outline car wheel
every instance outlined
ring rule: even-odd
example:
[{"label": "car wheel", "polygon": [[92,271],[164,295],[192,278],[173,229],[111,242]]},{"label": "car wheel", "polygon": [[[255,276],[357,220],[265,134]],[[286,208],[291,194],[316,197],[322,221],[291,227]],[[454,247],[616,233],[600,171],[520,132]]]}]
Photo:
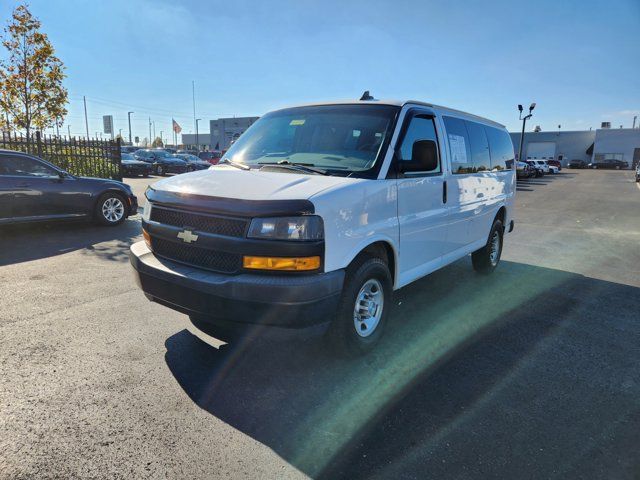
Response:
[{"label": "car wheel", "polygon": [[617,170],[620,170],[621,167],[618,165],[614,168]]},{"label": "car wheel", "polygon": [[126,217],[126,202],[123,196],[114,192],[107,192],[101,196],[98,200],[94,214],[94,217],[98,223],[102,225],[113,226],[118,225],[124,221]]},{"label": "car wheel", "polygon": [[488,274],[493,272],[499,263],[501,256],[503,241],[503,235],[504,229],[501,220],[495,219],[491,229],[487,243],[484,247],[472,253],[472,262],[474,270],[483,274]]},{"label": "car wheel", "polygon": [[391,274],[385,261],[380,258],[367,255],[355,260],[353,264],[348,268],[342,293],[336,314],[327,332],[326,339],[330,347],[340,354],[347,356],[355,356],[364,354],[373,349],[382,336],[392,302],[393,291]]},{"label": "car wheel", "polygon": [[147,178],[149,177],[149,173],[144,173],[142,174],[143,178]]},{"label": "car wheel", "polygon": [[164,168],[160,165],[157,165],[156,168],[155,173],[159,176],[164,176],[165,174]]}]

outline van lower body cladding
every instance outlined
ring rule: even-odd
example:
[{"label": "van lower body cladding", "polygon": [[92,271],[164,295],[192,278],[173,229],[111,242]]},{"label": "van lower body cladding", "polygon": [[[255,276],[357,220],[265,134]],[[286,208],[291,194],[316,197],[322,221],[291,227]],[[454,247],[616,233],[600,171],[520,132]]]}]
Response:
[{"label": "van lower body cladding", "polygon": [[344,270],[308,275],[276,275],[248,274],[230,275],[211,272],[158,258],[152,253],[144,242],[139,242],[131,246],[130,261],[136,273],[136,282],[150,300],[186,314],[205,317],[214,323],[216,318],[247,324],[261,324],[295,328],[301,328],[331,320],[339,301],[345,274]]}]

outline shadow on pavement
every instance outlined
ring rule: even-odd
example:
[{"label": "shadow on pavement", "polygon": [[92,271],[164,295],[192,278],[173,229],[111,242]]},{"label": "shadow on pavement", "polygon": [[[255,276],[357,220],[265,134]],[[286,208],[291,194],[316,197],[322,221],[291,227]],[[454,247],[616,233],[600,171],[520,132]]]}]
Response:
[{"label": "shadow on pavement", "polygon": [[105,227],[83,222],[70,222],[27,224],[0,227],[0,266],[13,264],[50,257],[85,248],[88,254],[112,261],[128,261],[129,246],[141,233],[140,223],[131,217],[120,225],[113,227]]},{"label": "shadow on pavement", "polygon": [[492,277],[476,276],[467,258],[397,292],[386,337],[373,354],[359,359],[335,359],[322,343],[318,332],[257,329],[252,339],[217,350],[184,329],[166,340],[166,363],[180,385],[199,407],[272,449],[292,465],[313,478],[465,478],[628,477],[640,471],[640,406],[636,400],[640,395],[640,326],[637,321],[640,289],[552,269],[505,261]]}]

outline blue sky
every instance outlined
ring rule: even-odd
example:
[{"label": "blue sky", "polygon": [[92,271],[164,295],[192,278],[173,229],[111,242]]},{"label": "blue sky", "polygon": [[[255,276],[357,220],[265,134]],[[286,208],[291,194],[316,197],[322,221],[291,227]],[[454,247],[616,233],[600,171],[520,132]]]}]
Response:
[{"label": "blue sky", "polygon": [[[127,132],[126,112],[133,109],[133,135],[148,136],[148,116],[156,123],[156,134],[169,132],[172,115],[187,133],[193,130],[191,81],[195,80],[197,111],[201,131],[208,131],[208,120],[222,116],[260,115],[277,107],[304,102],[358,97],[366,88],[379,98],[410,98],[442,104],[492,118],[512,130],[518,128],[517,103],[538,102],[531,128],[539,124],[543,130],[597,128],[603,120],[630,127],[634,114],[640,115],[640,4],[639,0],[581,1],[419,1],[271,0],[262,2],[218,1],[111,0],[107,2],[30,0],[30,9],[40,20],[67,68],[70,105],[69,122],[72,134],[84,133],[82,96],[87,95],[91,136],[102,128],[101,115],[114,114],[115,128]],[[0,17],[5,24],[17,2],[0,0]]]}]

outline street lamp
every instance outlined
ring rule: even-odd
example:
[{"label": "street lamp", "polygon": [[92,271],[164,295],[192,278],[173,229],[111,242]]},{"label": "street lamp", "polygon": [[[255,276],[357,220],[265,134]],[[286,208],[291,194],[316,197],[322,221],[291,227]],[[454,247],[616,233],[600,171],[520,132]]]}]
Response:
[{"label": "street lamp", "polygon": [[535,102],[530,105],[529,110],[529,114],[523,117],[522,116],[523,111],[523,107],[520,103],[518,106],[519,114],[519,119],[522,120],[522,129],[520,143],[519,148],[518,161],[523,161],[522,158],[523,143],[525,130],[526,121],[532,117],[532,112],[537,104]]},{"label": "street lamp", "polygon": [[199,118],[197,119],[196,120],[196,147],[197,151],[200,151],[199,141],[198,124],[198,123],[201,119]]},{"label": "street lamp", "polygon": [[71,139],[70,124],[68,124],[68,133],[69,139]]},{"label": "street lamp", "polygon": [[163,136],[163,132],[161,129],[160,134],[160,138],[161,142],[163,145],[164,146]]},{"label": "street lamp", "polygon": [[129,142],[132,146],[133,144],[132,140],[131,121],[131,114],[136,113],[132,111],[129,111],[128,113],[128,117],[129,135]]}]

